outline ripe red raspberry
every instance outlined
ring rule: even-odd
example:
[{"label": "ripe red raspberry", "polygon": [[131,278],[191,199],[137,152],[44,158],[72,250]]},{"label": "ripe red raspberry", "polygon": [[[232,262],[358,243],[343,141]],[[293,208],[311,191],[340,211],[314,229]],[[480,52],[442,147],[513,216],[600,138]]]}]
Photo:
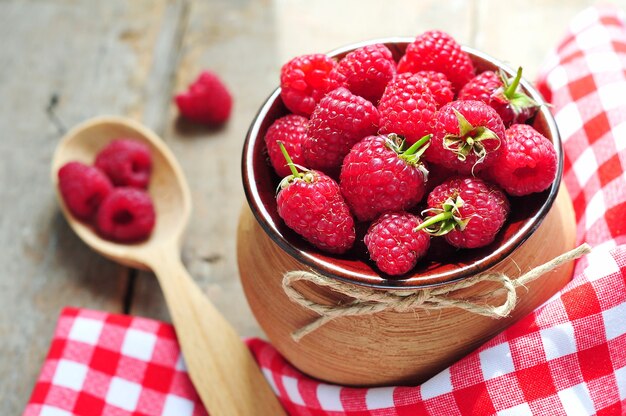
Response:
[{"label": "ripe red raspberry", "polygon": [[302,152],[302,144],[305,140],[308,121],[307,117],[291,114],[276,120],[267,131],[265,137],[265,141],[271,163],[277,173],[281,178],[290,175],[290,170],[281,151],[278,143],[282,142],[295,164],[300,165],[304,165],[304,158]]},{"label": "ripe red raspberry", "polygon": [[422,221],[419,217],[405,212],[386,213],[370,226],[364,240],[371,258],[382,272],[394,276],[402,275],[409,272],[426,253],[430,245],[430,237],[425,231],[415,231]]},{"label": "ripe red raspberry", "polygon": [[59,169],[58,174],[58,184],[61,195],[67,207],[72,214],[78,218],[84,220],[89,220],[95,215],[101,203],[112,190],[113,187],[109,179],[97,168],[83,164],[79,162],[69,162]]},{"label": "ripe red raspberry", "polygon": [[429,70],[443,73],[451,82],[455,89],[457,91],[474,76],[474,68],[469,55],[462,50],[460,45],[448,34],[440,31],[429,31],[417,36],[415,41],[407,46],[406,53],[400,60],[398,64],[398,73],[410,72],[414,73],[423,70]]},{"label": "ripe red raspberry", "polygon": [[313,169],[321,170],[329,174],[338,173],[343,159],[353,145],[365,137],[376,133],[379,125],[379,113],[372,103],[363,98],[353,94],[345,88],[341,87],[327,94],[318,104],[310,119],[306,138],[303,144],[303,154],[308,166]]},{"label": "ripe red raspberry", "polygon": [[494,241],[495,237],[507,219],[510,209],[509,203],[504,193],[497,187],[474,177],[457,177],[448,180],[437,187],[429,194],[427,201],[428,208],[425,212],[429,215],[417,229],[423,229],[432,235],[439,236],[444,235],[447,242],[458,248],[476,248],[485,246]]},{"label": "ripe red raspberry", "polygon": [[203,71],[193,83],[189,87],[188,91],[176,95],[175,101],[182,116],[195,122],[211,125],[218,125],[226,122],[230,115],[232,106],[232,98],[230,93],[222,81],[215,73],[208,71]]},{"label": "ripe red raspberry", "polygon": [[155,223],[155,213],[152,201],[148,193],[140,189],[128,187],[120,187],[114,189],[102,203],[98,211],[96,219],[96,228],[102,237],[115,241],[127,243],[140,241],[148,238],[151,233]]},{"label": "ripe red raspberry", "polygon": [[424,136],[432,132],[432,122],[437,109],[437,104],[429,88],[423,81],[423,76],[411,74],[400,74],[392,81],[388,85],[379,103],[380,119],[380,132],[385,134],[394,133],[404,137],[410,143],[414,143]]},{"label": "ripe red raspberry", "polygon": [[388,136],[371,136],[364,139],[353,147],[344,160],[340,176],[340,185],[341,191],[352,211],[360,221],[370,221],[385,212],[406,210],[415,206],[423,198],[425,191],[425,184],[428,172],[419,158],[424,150],[423,145],[431,138],[427,136],[417,142],[404,152],[403,148],[403,141],[394,134]]},{"label": "ripe red raspberry", "polygon": [[150,150],[148,146],[140,142],[129,139],[118,139],[111,142],[96,155],[95,166],[107,175],[113,184],[117,186],[126,186],[142,188],[147,188],[149,183],[152,167],[152,160]]},{"label": "ripe red raspberry", "polygon": [[504,73],[498,74],[492,71],[486,71],[478,75],[467,83],[460,91],[458,97],[459,100],[476,100],[481,101],[489,105],[496,110],[507,127],[514,123],[523,123],[535,114],[539,105],[519,88],[519,84],[522,74],[522,68],[520,67],[515,78],[509,79]]},{"label": "ripe red raspberry", "polygon": [[356,95],[363,97],[376,105],[384,92],[386,86],[393,78],[396,73],[396,65],[391,52],[384,44],[375,44],[365,46],[353,51],[346,55],[330,73],[330,79],[337,87],[344,86]]},{"label": "ripe red raspberry", "polygon": [[459,91],[458,98],[460,100],[472,100],[481,101],[487,104],[491,101],[491,97],[494,91],[503,86],[502,85],[502,81],[499,75],[492,71],[484,71],[473,78]]},{"label": "ripe red raspberry", "polygon": [[293,173],[281,181],[277,199],[278,214],[284,221],[286,225],[316,247],[326,252],[340,254],[345,252],[351,248],[355,239],[355,232],[354,221],[340,191],[338,184],[331,178],[321,172],[312,170],[299,173],[284,150],[285,157]]},{"label": "ripe red raspberry", "polygon": [[435,118],[434,133],[430,146],[425,154],[426,160],[435,163],[464,174],[478,172],[490,166],[495,160],[500,152],[506,147],[505,128],[499,116],[491,107],[480,101],[453,101],[443,106],[438,112]]},{"label": "ripe red raspberry", "polygon": [[428,86],[437,104],[437,108],[438,108],[451,101],[454,99],[454,94],[452,85],[445,75],[439,72],[431,71],[419,71],[414,75],[421,77],[422,81]]},{"label": "ripe red raspberry", "polygon": [[281,97],[286,107],[293,113],[306,116],[310,116],[314,110],[316,105],[332,88],[332,84],[328,75],[337,63],[325,54],[311,54],[296,57],[285,64],[281,69],[280,81],[281,91]]},{"label": "ripe red raspberry", "polygon": [[557,171],[557,153],[552,143],[532,127],[524,124],[514,124],[506,131],[507,147],[492,167],[490,172],[495,181],[510,195],[520,196],[545,190],[554,182]]}]

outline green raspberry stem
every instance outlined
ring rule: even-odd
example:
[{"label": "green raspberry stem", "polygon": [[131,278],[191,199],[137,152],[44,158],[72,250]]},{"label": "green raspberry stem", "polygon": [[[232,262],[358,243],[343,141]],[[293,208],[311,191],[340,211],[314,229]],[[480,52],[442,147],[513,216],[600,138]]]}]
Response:
[{"label": "green raspberry stem", "polygon": [[509,100],[513,98],[521,80],[522,74],[522,67],[519,67],[517,71],[516,75],[513,81],[507,88],[504,92],[505,98],[506,96]]},{"label": "green raspberry stem", "polygon": [[423,222],[417,227],[416,226],[415,231],[419,231],[425,228],[429,227],[434,224],[445,221],[453,217],[453,213],[450,211],[445,211],[431,217],[427,220]]},{"label": "green raspberry stem", "polygon": [[423,145],[426,143],[431,139],[432,135],[428,134],[423,137],[416,142],[412,145],[405,151],[404,150],[403,155],[408,156],[415,154],[421,147]]},{"label": "green raspberry stem", "polygon": [[280,140],[278,143],[281,151],[294,177],[297,178],[301,177],[301,173],[298,172],[284,145]]}]

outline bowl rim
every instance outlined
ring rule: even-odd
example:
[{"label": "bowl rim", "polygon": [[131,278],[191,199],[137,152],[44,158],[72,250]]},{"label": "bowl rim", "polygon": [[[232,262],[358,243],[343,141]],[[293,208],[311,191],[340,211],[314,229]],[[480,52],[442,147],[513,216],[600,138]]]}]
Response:
[{"label": "bowl rim", "polygon": [[[284,251],[296,260],[316,271],[321,271],[325,275],[338,280],[357,285],[376,289],[397,290],[421,289],[440,286],[456,282],[488,270],[505,259],[528,239],[541,224],[554,203],[560,186],[563,170],[563,151],[559,130],[544,98],[530,82],[523,78],[520,83],[529,95],[540,104],[539,110],[542,114],[548,129],[552,134],[552,141],[557,153],[557,172],[546,199],[535,214],[531,217],[497,249],[473,263],[443,273],[431,274],[432,278],[420,279],[416,275],[392,280],[379,276],[374,276],[347,269],[331,262],[325,261],[295,247],[280,233],[260,198],[253,169],[253,149],[255,140],[264,140],[259,135],[263,123],[273,105],[280,96],[281,88],[276,88],[264,102],[252,121],[245,139],[242,155],[241,168],[244,191],[249,206],[257,221],[268,236]],[[337,57],[364,46],[381,43],[387,45],[412,43],[416,37],[386,37],[354,43],[337,48],[327,53],[328,56]],[[468,46],[462,45],[464,51],[503,70],[509,75],[514,75],[516,71],[501,61],[485,53]]]}]

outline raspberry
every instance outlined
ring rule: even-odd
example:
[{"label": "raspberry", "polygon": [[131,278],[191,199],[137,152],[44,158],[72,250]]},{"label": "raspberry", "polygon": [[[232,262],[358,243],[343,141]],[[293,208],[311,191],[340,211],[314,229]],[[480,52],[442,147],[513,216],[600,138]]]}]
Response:
[{"label": "raspberry", "polygon": [[346,55],[330,73],[330,78],[337,86],[344,86],[356,95],[363,97],[376,105],[384,92],[386,86],[394,76],[396,72],[396,65],[391,52],[384,44],[375,44],[365,46],[353,51]]},{"label": "raspberry", "polygon": [[491,107],[480,101],[453,101],[443,106],[438,112],[435,119],[434,134],[431,144],[425,155],[427,161],[435,163],[464,174],[474,173],[489,167],[494,162],[498,155],[506,146],[504,126],[499,116]]},{"label": "raspberry", "polygon": [[458,98],[460,100],[472,100],[481,101],[487,104],[490,103],[493,92],[502,87],[502,81],[498,74],[492,71],[485,71],[474,77],[459,91]]},{"label": "raspberry", "polygon": [[398,213],[386,213],[370,226],[364,238],[370,257],[376,264],[381,271],[389,275],[396,276],[405,274],[415,267],[417,261],[425,255],[430,245],[430,237],[426,232],[414,230],[423,222],[420,218],[412,214],[402,212]]},{"label": "raspberry", "polygon": [[462,50],[460,45],[449,35],[440,31],[428,31],[418,36],[414,42],[408,45],[405,54],[400,60],[398,64],[398,73],[410,72],[414,73],[423,70],[428,70],[443,73],[452,84],[457,91],[474,76],[474,68],[469,55]]},{"label": "raspberry", "polygon": [[96,155],[95,166],[103,171],[116,186],[128,186],[147,189],[149,183],[152,166],[152,160],[149,147],[142,143],[134,140],[126,139],[118,139],[111,142]]},{"label": "raspberry", "polygon": [[331,178],[321,172],[312,170],[299,173],[284,150],[285,157],[293,174],[285,178],[281,182],[277,200],[278,213],[288,227],[293,230],[316,247],[326,252],[341,254],[351,248],[355,239],[355,232],[354,221],[340,191],[338,184]]},{"label": "raspberry", "polygon": [[303,144],[303,154],[308,166],[313,169],[321,170],[329,174],[338,173],[343,159],[353,145],[365,137],[377,133],[379,121],[379,113],[372,103],[363,98],[353,94],[345,88],[340,87],[327,95],[319,102],[310,118],[306,139]]},{"label": "raspberry", "polygon": [[274,122],[267,131],[265,137],[265,141],[271,163],[279,177],[284,177],[289,175],[290,171],[281,152],[278,142],[282,142],[290,155],[294,163],[300,165],[304,165],[304,158],[302,154],[302,144],[305,139],[308,121],[307,117],[291,114],[278,119]]},{"label": "raspberry", "polygon": [[510,195],[521,196],[545,190],[554,182],[557,171],[557,153],[552,143],[532,127],[524,124],[514,124],[506,131],[507,147],[490,170],[491,175],[498,184]]},{"label": "raspberry", "polygon": [[84,220],[89,220],[95,215],[101,203],[113,189],[111,182],[99,169],[77,162],[68,162],[58,172],[59,189],[62,197],[67,207],[72,214],[78,218]]},{"label": "raspberry", "polygon": [[215,73],[208,71],[203,71],[194,82],[190,86],[188,91],[175,96],[175,101],[182,116],[195,122],[211,125],[220,125],[227,121],[230,115],[232,106],[232,98],[230,93],[219,77]]},{"label": "raspberry", "polygon": [[417,229],[423,229],[433,235],[444,235],[447,242],[456,248],[476,248],[485,246],[493,242],[498,232],[504,224],[510,211],[509,203],[504,193],[497,187],[474,177],[456,177],[448,180],[435,188],[429,195],[427,201],[428,209],[423,211],[429,215]]},{"label": "raspberry", "polygon": [[459,93],[458,100],[479,100],[489,105],[496,110],[507,127],[514,123],[523,123],[535,114],[539,106],[536,102],[522,91],[518,91],[519,84],[522,74],[522,68],[520,67],[515,78],[508,79],[504,73],[498,74],[492,71],[487,71],[480,74],[468,82]]},{"label": "raspberry", "polygon": [[422,81],[427,85],[435,100],[438,108],[451,101],[454,99],[454,94],[452,85],[445,75],[439,72],[431,71],[419,71],[414,75],[421,77]]},{"label": "raspberry", "polygon": [[312,54],[295,57],[281,68],[280,82],[281,90],[281,96],[284,104],[293,113],[306,116],[310,116],[314,110],[316,105],[332,88],[332,84],[328,75],[337,63],[329,57],[323,54]]},{"label": "raspberry", "polygon": [[437,109],[437,104],[429,88],[423,81],[423,76],[411,74],[400,74],[388,85],[379,103],[381,133],[395,133],[404,137],[410,143],[414,143],[424,136],[431,133],[433,119]]},{"label": "raspberry", "polygon": [[103,237],[114,241],[123,242],[136,242],[148,238],[155,224],[155,213],[152,201],[148,193],[140,189],[128,187],[120,187],[113,190],[101,204],[96,217],[96,227],[98,231]]},{"label": "raspberry", "polygon": [[424,150],[422,146],[429,140],[428,136],[413,145],[410,149],[402,151],[403,141],[394,134],[388,136],[371,136],[364,139],[353,147],[344,160],[340,176],[340,186],[342,193],[353,212],[360,221],[370,221],[385,212],[406,210],[415,206],[424,197],[427,171],[419,159]]}]

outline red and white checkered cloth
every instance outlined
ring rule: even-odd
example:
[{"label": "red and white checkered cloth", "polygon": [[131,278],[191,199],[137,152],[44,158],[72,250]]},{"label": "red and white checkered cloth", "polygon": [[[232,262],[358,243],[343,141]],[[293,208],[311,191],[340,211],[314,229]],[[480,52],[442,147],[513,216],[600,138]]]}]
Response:
[{"label": "red and white checkered cloth", "polygon": [[[564,180],[574,201],[578,226],[578,239],[594,245],[594,252],[578,262],[574,280],[544,305],[472,353],[418,387],[350,388],[321,383],[304,375],[291,366],[266,342],[256,339],[247,342],[286,409],[294,415],[500,415],[626,415],[626,175],[626,25],[623,14],[615,9],[592,8],[581,13],[571,24],[569,33],[550,58],[539,84],[542,91],[551,102],[564,142],[566,156]],[[142,318],[114,315],[87,310],[65,309],[61,315],[49,353],[24,415],[206,415],[187,376],[171,325]]]}]

